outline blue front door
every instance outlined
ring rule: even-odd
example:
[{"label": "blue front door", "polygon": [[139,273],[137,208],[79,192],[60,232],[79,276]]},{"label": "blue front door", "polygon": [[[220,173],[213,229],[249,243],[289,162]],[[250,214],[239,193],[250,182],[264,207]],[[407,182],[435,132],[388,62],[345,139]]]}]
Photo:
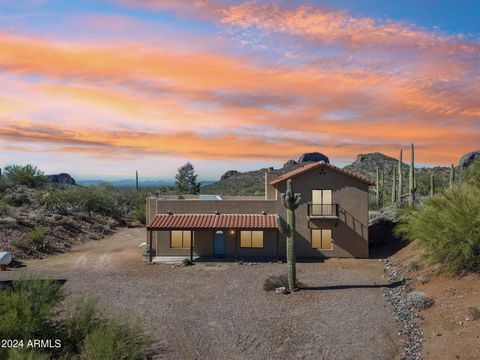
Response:
[{"label": "blue front door", "polygon": [[213,252],[214,256],[225,256],[225,236],[223,231],[217,231],[214,233],[214,237]]}]

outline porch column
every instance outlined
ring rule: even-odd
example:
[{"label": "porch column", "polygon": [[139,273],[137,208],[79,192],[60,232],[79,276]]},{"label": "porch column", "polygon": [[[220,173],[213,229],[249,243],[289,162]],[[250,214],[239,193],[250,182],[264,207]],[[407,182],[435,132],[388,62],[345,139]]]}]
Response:
[{"label": "porch column", "polygon": [[190,259],[193,263],[193,250],[195,234],[195,230],[192,230],[192,235],[190,249]]},{"label": "porch column", "polygon": [[153,248],[152,244],[153,240],[153,231],[150,230],[149,233],[149,262],[151,263],[153,259]]},{"label": "porch column", "polygon": [[237,228],[235,231],[235,261],[238,261],[238,237],[239,231]]}]

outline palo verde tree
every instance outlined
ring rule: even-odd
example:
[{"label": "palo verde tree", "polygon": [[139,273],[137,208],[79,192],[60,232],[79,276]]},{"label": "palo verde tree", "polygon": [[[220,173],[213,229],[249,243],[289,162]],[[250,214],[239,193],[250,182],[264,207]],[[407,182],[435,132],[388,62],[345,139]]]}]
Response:
[{"label": "palo verde tree", "polygon": [[295,210],[299,207],[301,200],[301,194],[293,192],[293,188],[291,178],[287,182],[287,188],[286,192],[281,194],[282,205],[287,209],[287,223],[283,222],[279,216],[277,216],[277,225],[280,232],[286,235],[287,239],[286,245],[288,272],[288,286],[290,291],[294,290],[297,286],[296,273],[296,261],[294,237],[295,229]]},{"label": "palo verde tree", "polygon": [[181,194],[198,194],[200,190],[200,185],[197,181],[197,176],[195,173],[194,166],[189,162],[188,162],[179,168],[175,177],[176,181],[175,186],[176,191]]}]

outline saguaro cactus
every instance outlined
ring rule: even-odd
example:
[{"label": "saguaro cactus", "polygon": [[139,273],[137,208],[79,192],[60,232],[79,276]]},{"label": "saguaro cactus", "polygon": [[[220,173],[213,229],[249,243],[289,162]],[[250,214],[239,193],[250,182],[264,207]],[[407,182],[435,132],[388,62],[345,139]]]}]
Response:
[{"label": "saguaro cactus", "polygon": [[377,206],[380,206],[380,180],[379,169],[380,168],[376,167],[376,176],[375,193],[376,196],[375,201]]},{"label": "saguaro cactus", "polygon": [[411,157],[410,164],[409,181],[409,185],[408,202],[409,206],[413,206],[415,202],[415,196],[417,188],[415,180],[414,156],[414,145],[412,142],[411,147]]},{"label": "saguaro cactus", "polygon": [[435,175],[431,174],[430,179],[430,196],[433,196],[434,194],[434,176]]},{"label": "saguaro cactus", "polygon": [[286,225],[277,215],[277,225],[280,232],[285,234],[287,238],[286,245],[288,272],[288,284],[289,290],[294,290],[296,287],[296,261],[294,237],[295,229],[295,210],[299,207],[301,200],[301,194],[293,192],[293,186],[290,178],[287,182],[287,188],[286,192],[281,194],[282,205],[287,209],[287,221]]},{"label": "saguaro cactus", "polygon": [[396,203],[397,199],[397,188],[396,179],[397,167],[398,166],[394,165],[392,175],[392,194],[391,201],[393,206]]},{"label": "saguaro cactus", "polygon": [[453,187],[453,186],[455,179],[455,168],[453,164],[451,164],[450,170],[449,187],[451,190]]},{"label": "saguaro cactus", "polygon": [[138,171],[136,171],[136,190],[138,191],[139,190],[138,177]]},{"label": "saguaro cactus", "polygon": [[397,197],[397,201],[399,208],[402,204],[403,192],[403,183],[402,168],[403,160],[402,162],[403,153],[403,149],[400,149],[399,159],[398,166],[398,186]]}]

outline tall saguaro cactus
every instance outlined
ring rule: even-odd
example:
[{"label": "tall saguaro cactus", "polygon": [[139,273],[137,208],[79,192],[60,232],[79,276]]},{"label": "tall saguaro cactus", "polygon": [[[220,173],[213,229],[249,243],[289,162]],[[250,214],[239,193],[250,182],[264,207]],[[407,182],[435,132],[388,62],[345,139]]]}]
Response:
[{"label": "tall saguaro cactus", "polygon": [[287,209],[287,221],[286,225],[277,215],[277,225],[280,232],[285,234],[287,238],[286,245],[288,272],[288,284],[289,290],[294,290],[296,287],[296,261],[294,237],[295,229],[295,210],[299,207],[301,200],[301,194],[297,193],[294,193],[291,178],[287,182],[287,188],[286,192],[281,194],[282,205]]},{"label": "tall saguaro cactus", "polygon": [[138,191],[139,190],[138,175],[138,171],[136,171],[136,190]]},{"label": "tall saguaro cactus", "polygon": [[394,165],[392,175],[392,196],[391,201],[393,206],[396,203],[397,199],[397,188],[396,179],[397,167],[398,166]]},{"label": "tall saguaro cactus", "polygon": [[434,186],[434,176],[435,175],[431,174],[430,179],[430,196],[433,196],[435,191]]},{"label": "tall saguaro cactus", "polygon": [[414,157],[414,145],[412,142],[411,147],[411,157],[410,164],[409,181],[409,185],[408,202],[409,206],[413,206],[415,202],[415,196],[417,188],[415,180],[415,176]]},{"label": "tall saguaro cactus", "polygon": [[455,168],[453,164],[451,164],[450,170],[449,187],[451,190],[453,187],[453,186],[455,179]]},{"label": "tall saguaro cactus", "polygon": [[379,207],[380,205],[380,176],[379,169],[380,168],[376,167],[376,185],[375,183],[376,206]]},{"label": "tall saguaro cactus", "polygon": [[403,153],[403,149],[400,149],[399,159],[398,166],[398,186],[397,197],[397,201],[399,208],[402,204],[403,192],[403,183],[402,168],[403,160],[402,162]]}]

